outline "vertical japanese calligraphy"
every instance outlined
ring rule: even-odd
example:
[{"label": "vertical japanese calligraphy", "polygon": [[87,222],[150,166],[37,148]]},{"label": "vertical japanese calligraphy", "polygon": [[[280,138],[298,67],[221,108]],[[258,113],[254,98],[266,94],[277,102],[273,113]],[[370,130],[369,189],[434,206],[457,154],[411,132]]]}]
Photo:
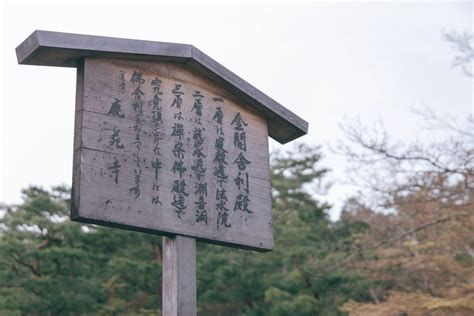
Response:
[{"label": "vertical japanese calligraphy", "polygon": [[268,154],[268,128],[266,119],[237,96],[232,94],[217,82],[212,81],[190,68],[177,64],[137,61],[93,59],[85,62],[89,66],[85,72],[84,91],[78,94],[74,154],[74,190],[78,217],[125,228],[136,227],[141,230],[157,233],[192,236],[201,240],[266,251],[273,246],[270,178]]},{"label": "vertical japanese calligraphy", "polygon": [[118,76],[119,81],[119,85],[118,85],[120,93],[126,93],[126,86],[125,71],[119,71],[119,78]]},{"label": "vertical japanese calligraphy", "polygon": [[252,163],[243,155],[247,150],[246,140],[246,136],[245,127],[249,125],[243,120],[240,112],[238,112],[232,120],[231,124],[234,128],[234,147],[240,151],[233,163],[237,166],[238,170],[238,174],[234,181],[238,189],[239,193],[236,198],[234,205],[234,211],[242,211],[248,213],[253,213],[249,208],[250,199],[249,196],[249,175],[247,171],[247,166]]},{"label": "vertical japanese calligraphy", "polygon": [[[215,150],[215,153],[213,161],[215,165],[214,177],[215,175],[217,182],[216,194],[215,197],[216,201],[217,219],[217,228],[224,227],[228,228],[232,226],[229,220],[229,210],[226,205],[228,199],[224,183],[227,182],[228,175],[226,175],[225,169],[228,164],[226,157],[227,151],[224,147],[225,137],[223,126],[224,113],[221,106],[217,106],[213,118],[215,125],[216,137],[214,146]],[[213,98],[213,102],[223,102],[223,100],[219,98]]]},{"label": "vertical japanese calligraphy", "polygon": [[121,166],[118,160],[117,160],[115,156],[114,159],[113,163],[109,163],[107,167],[111,173],[115,184],[118,184],[118,178],[120,171]]},{"label": "vertical japanese calligraphy", "polygon": [[132,195],[134,199],[137,199],[141,193],[142,160],[140,153],[142,145],[142,125],[143,117],[144,93],[141,88],[145,81],[141,72],[136,70],[134,70],[130,81],[134,87],[134,91],[132,92],[133,100],[132,105],[134,116],[134,126],[133,124],[134,138],[133,142],[134,148],[133,154],[134,166],[134,186],[128,189]]},{"label": "vertical japanese calligraphy", "polygon": [[178,218],[182,218],[188,205],[187,204],[186,198],[189,194],[187,191],[187,184],[185,179],[182,178],[187,169],[184,164],[185,148],[183,143],[185,139],[184,123],[184,119],[181,107],[183,103],[182,96],[184,94],[181,90],[182,86],[181,84],[176,84],[172,92],[174,96],[171,106],[176,108],[174,115],[175,120],[172,127],[171,135],[175,140],[174,146],[172,150],[175,159],[171,170],[176,177],[177,174],[177,179],[175,179],[171,191],[173,194],[173,200],[171,204],[174,208]]},{"label": "vertical japanese calligraphy", "polygon": [[163,93],[161,90],[161,81],[159,78],[155,77],[151,82],[152,89],[153,93],[153,99],[150,101],[151,105],[151,111],[153,147],[153,157],[151,161],[151,167],[154,172],[152,187],[152,194],[151,201],[153,205],[163,205],[160,199],[159,171],[162,167],[160,147],[160,125],[163,123],[162,118],[162,107],[160,102],[163,100],[159,97],[163,95]]},{"label": "vertical japanese calligraphy", "polygon": [[[116,149],[124,149],[124,146],[121,140],[119,133],[120,133],[120,129],[114,127],[111,134],[107,144],[106,145],[107,148],[111,150]],[[121,168],[121,166],[119,162],[115,156],[112,162],[107,163],[107,168],[110,172],[111,177],[114,179],[114,183],[118,185],[119,176]]]},{"label": "vertical japanese calligraphy", "polygon": [[[105,147],[110,150],[124,149],[125,147],[121,140],[120,130],[115,123]],[[119,183],[119,175],[121,171],[122,166],[117,158],[118,157],[114,157],[112,162],[107,162],[107,168],[111,177],[116,185],[120,184]],[[121,100],[116,97],[111,104],[109,109],[107,115],[118,118],[123,119],[125,115],[122,110],[121,106]],[[125,73],[122,71],[120,71],[119,80],[119,91],[122,91],[122,88],[125,89]],[[108,128],[104,130],[110,131]]]},{"label": "vertical japanese calligraphy", "polygon": [[117,98],[116,97],[114,102],[112,102],[112,103],[108,113],[108,115],[120,117],[118,118],[124,118],[124,114],[122,111],[121,106],[121,100]]},{"label": "vertical japanese calligraphy", "polygon": [[206,156],[203,151],[204,138],[203,134],[205,130],[202,124],[203,107],[202,100],[204,97],[199,90],[193,93],[194,103],[191,111],[195,113],[194,121],[195,125],[193,132],[193,164],[191,168],[194,172],[196,178],[195,185],[195,195],[199,198],[195,202],[196,207],[195,216],[196,222],[208,224],[207,204],[206,200],[207,196],[207,182],[202,181],[206,172],[206,168],[204,160]]}]

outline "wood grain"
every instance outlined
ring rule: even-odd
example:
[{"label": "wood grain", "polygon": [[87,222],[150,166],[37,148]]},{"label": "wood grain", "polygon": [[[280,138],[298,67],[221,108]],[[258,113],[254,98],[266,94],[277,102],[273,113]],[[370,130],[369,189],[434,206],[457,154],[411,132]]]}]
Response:
[{"label": "wood grain", "polygon": [[16,48],[18,63],[22,64],[67,67],[79,67],[83,58],[109,58],[133,60],[137,61],[168,62],[187,65],[195,71],[213,81],[218,85],[238,97],[249,107],[256,111],[267,120],[269,136],[283,144],[305,135],[308,130],[308,123],[304,120],[274,100],[192,45],[108,37],[36,30]]},{"label": "wood grain", "polygon": [[[78,70],[74,156],[72,220],[82,221],[166,235],[180,235],[193,237],[203,241],[262,251],[273,249],[273,240],[268,148],[268,129],[266,119],[234,95],[188,66],[174,63],[146,62],[96,58],[86,58]],[[216,141],[219,136],[224,138],[223,148],[227,164],[223,164],[227,180],[221,183],[215,173],[220,163],[215,159],[218,148]],[[206,171],[200,173],[193,170],[198,156],[193,156],[198,142],[195,129],[201,129],[202,143],[199,150],[203,155],[202,164]],[[160,82],[159,106],[153,110],[153,102],[156,92],[152,83],[157,78]],[[175,98],[172,90],[181,85],[181,110],[172,105]],[[217,192],[226,191],[224,202],[228,211],[219,210]],[[202,204],[207,212],[207,221],[197,221],[197,212]],[[236,145],[234,141],[235,134],[241,135],[245,132],[245,147]],[[184,151],[182,159],[176,158],[173,152],[179,141]],[[182,124],[184,133],[180,141],[173,131],[177,124]],[[180,159],[186,169],[181,175],[172,169]],[[186,186],[181,197],[176,190],[176,181],[184,181]],[[248,162],[240,171],[237,161],[239,154],[243,154]],[[198,193],[196,189],[199,184],[207,184],[207,195]],[[184,199],[185,211],[181,213],[176,206],[180,197]],[[215,117],[218,106],[223,111],[222,126]],[[239,115],[245,122],[239,131],[234,120]],[[195,107],[198,98],[202,104],[202,116],[197,115],[199,106]],[[161,122],[156,121],[156,110],[161,106]],[[135,191],[137,175],[139,179],[139,197]],[[134,73],[139,74],[140,80],[131,81]],[[142,112],[136,110],[135,104],[142,104]],[[161,169],[154,168],[156,160],[160,162]],[[161,204],[152,203],[157,195]],[[158,141],[160,154],[155,153]],[[218,135],[218,127],[222,130],[224,135]],[[242,181],[239,189],[235,179]],[[226,222],[221,221],[225,212]],[[180,112],[182,119],[175,115]],[[198,90],[201,96],[195,96]]]},{"label": "wood grain", "polygon": [[166,316],[194,316],[197,314],[196,279],[196,243],[195,239],[187,237],[177,236],[171,238],[163,237],[163,283],[162,314]]}]

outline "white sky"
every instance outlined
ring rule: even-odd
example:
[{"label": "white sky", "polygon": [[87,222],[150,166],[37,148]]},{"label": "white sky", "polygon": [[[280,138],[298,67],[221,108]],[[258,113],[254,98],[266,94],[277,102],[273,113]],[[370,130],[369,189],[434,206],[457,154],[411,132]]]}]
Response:
[{"label": "white sky", "polygon": [[[394,138],[409,141],[420,136],[420,120],[409,110],[415,106],[427,105],[439,113],[463,118],[474,112],[472,82],[458,69],[450,68],[455,51],[442,39],[441,30],[473,31],[473,7],[471,2],[343,2],[292,2],[275,4],[251,2],[226,4],[212,3],[191,4],[130,1],[83,1],[79,4],[44,3],[36,4],[20,4],[16,2],[2,5],[0,108],[0,202],[17,203],[21,201],[20,191],[30,184],[49,185],[70,184],[72,176],[73,122],[75,92],[75,69],[17,65],[15,47],[36,29],[193,44],[219,62],[309,122],[309,134],[299,140],[311,144],[323,144],[326,157],[322,164],[333,169],[332,179],[341,179],[344,174],[344,160],[326,149],[328,143],[334,143],[343,136],[338,126],[345,116],[358,117],[367,125],[381,118]],[[336,216],[344,198],[351,193],[351,189],[336,183],[325,199],[336,206],[331,215]],[[272,142],[271,148],[281,148],[279,144]]]}]

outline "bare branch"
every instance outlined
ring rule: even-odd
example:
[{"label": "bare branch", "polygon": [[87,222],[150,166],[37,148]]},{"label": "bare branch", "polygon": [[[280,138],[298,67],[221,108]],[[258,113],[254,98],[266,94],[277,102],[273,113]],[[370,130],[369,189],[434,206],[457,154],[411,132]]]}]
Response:
[{"label": "bare branch", "polygon": [[467,212],[461,212],[441,217],[437,219],[423,224],[413,228],[397,236],[383,240],[362,249],[363,250],[373,249],[385,244],[393,242],[401,239],[416,232],[427,228],[437,224],[445,222],[454,218],[459,217],[471,215],[473,215],[473,212],[469,212],[465,211]]},{"label": "bare branch", "polygon": [[473,34],[466,32],[460,33],[453,31],[448,32],[444,31],[443,36],[446,41],[450,42],[459,53],[459,54],[455,56],[452,66],[455,67],[460,66],[465,74],[470,77],[474,76],[473,75],[471,62],[474,60],[474,49],[472,43],[473,38]]}]

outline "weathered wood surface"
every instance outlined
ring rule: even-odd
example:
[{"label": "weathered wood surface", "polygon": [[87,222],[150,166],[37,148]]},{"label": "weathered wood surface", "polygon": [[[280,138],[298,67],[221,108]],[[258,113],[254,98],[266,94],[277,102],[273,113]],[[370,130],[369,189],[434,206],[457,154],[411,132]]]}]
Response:
[{"label": "weathered wood surface", "polygon": [[197,312],[196,283],[196,242],[194,238],[178,236],[171,238],[163,237],[163,283],[162,314],[165,316],[195,316]]},{"label": "weathered wood surface", "polygon": [[44,31],[35,31],[21,44],[16,49],[18,63],[23,64],[68,67],[78,67],[83,58],[116,58],[141,61],[169,62],[185,64],[210,78],[230,92],[242,99],[247,105],[251,107],[266,119],[268,123],[269,136],[281,143],[286,143],[306,134],[308,130],[308,123],[256,88],[214,60],[192,45],[128,39]]},{"label": "weathered wood surface", "polygon": [[[72,218],[79,221],[90,222],[168,235],[190,236],[205,241],[264,251],[273,249],[273,242],[267,124],[266,120],[229,92],[184,65],[172,63],[142,62],[111,59],[86,59],[78,69],[75,131]],[[223,136],[224,161],[215,158],[218,152],[222,153],[215,141]],[[221,182],[216,174],[221,165],[227,180]],[[216,116],[218,106],[223,111],[221,126]],[[236,135],[241,136],[244,131],[245,146],[235,140]],[[185,132],[180,136],[174,133],[181,123]],[[181,108],[172,104],[180,92]],[[180,173],[175,167],[181,162],[186,170]],[[183,152],[176,154],[176,145],[182,143]],[[201,117],[198,113],[196,102],[202,104]],[[246,157],[239,169],[240,154]],[[208,193],[199,190],[205,183]],[[195,163],[200,155],[202,159],[200,164]],[[159,107],[161,119],[156,120]],[[206,221],[202,215],[204,209],[207,215]],[[156,96],[160,99],[156,107]],[[240,119],[245,121],[238,126]]]}]

